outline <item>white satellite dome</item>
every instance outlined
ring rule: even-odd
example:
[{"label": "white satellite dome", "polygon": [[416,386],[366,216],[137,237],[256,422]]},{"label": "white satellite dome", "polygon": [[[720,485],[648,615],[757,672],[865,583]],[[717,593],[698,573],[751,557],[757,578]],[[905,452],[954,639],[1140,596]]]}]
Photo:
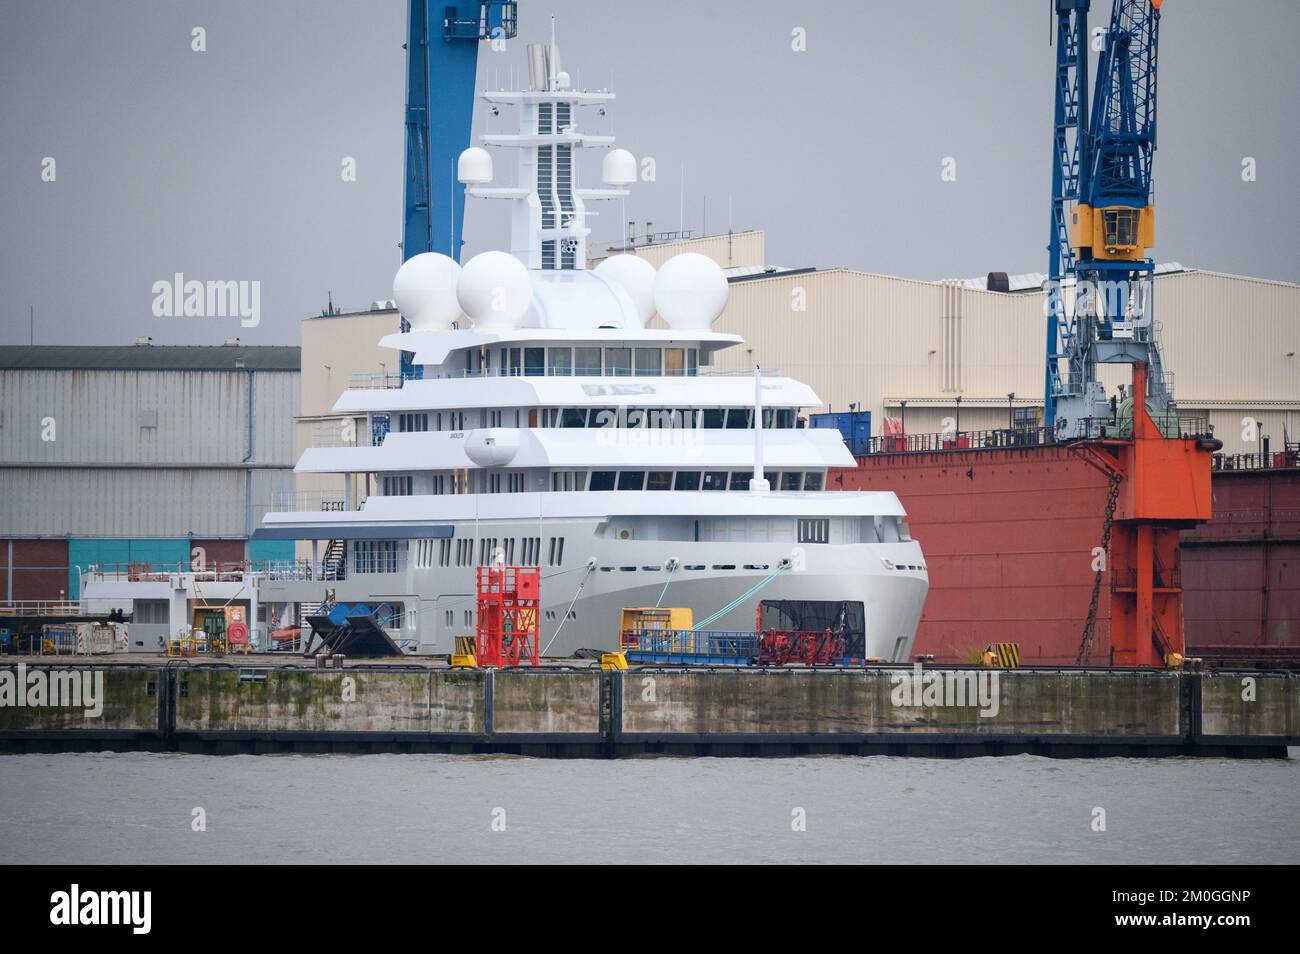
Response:
[{"label": "white satellite dome", "polygon": [[439,253],[428,252],[416,255],[406,261],[396,273],[393,285],[393,297],[399,310],[415,331],[448,329],[460,316],[462,310],[456,295],[461,268],[455,260]]},{"label": "white satellite dome", "polygon": [[480,147],[469,147],[460,154],[457,164],[457,174],[459,182],[470,185],[483,185],[491,182],[493,178],[493,161],[491,155],[484,149]]},{"label": "white satellite dome", "polygon": [[632,153],[624,149],[613,149],[605,155],[602,161],[602,179],[605,184],[615,187],[624,187],[637,182],[637,170],[636,161]]},{"label": "white satellite dome", "polygon": [[655,312],[655,295],[656,271],[652,265],[643,258],[630,254],[619,254],[607,258],[598,264],[593,271],[596,275],[621,287],[632,301],[642,323],[647,322]]},{"label": "white satellite dome", "polygon": [[509,428],[478,428],[470,431],[466,434],[464,442],[464,451],[471,461],[481,467],[503,466],[513,460],[520,447],[519,429]]},{"label": "white satellite dome", "polygon": [[527,269],[521,261],[508,253],[500,251],[488,251],[475,256],[462,268],[457,287],[457,297],[460,307],[473,320],[476,330],[514,328],[530,306],[532,296],[531,284]]},{"label": "white satellite dome", "polygon": [[728,300],[728,284],[722,269],[715,261],[700,253],[686,252],[669,258],[658,270],[653,289],[656,309],[667,325],[673,330],[707,330],[722,313]]}]

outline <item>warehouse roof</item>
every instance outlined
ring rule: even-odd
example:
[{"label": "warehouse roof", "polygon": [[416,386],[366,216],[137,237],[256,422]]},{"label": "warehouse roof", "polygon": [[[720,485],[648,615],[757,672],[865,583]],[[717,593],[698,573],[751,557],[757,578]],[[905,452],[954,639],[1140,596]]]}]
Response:
[{"label": "warehouse roof", "polygon": [[300,371],[300,348],[296,346],[253,346],[233,345],[211,346],[169,346],[152,344],[116,346],[0,346],[0,369],[19,370],[136,370],[211,371],[244,370],[267,371]]},{"label": "warehouse roof", "polygon": [[[1008,275],[1009,290],[1013,293],[1028,291],[1036,292],[1042,291],[1049,276],[1045,273],[1035,272]],[[1160,275],[1192,271],[1178,262],[1156,263],[1154,274]],[[987,290],[987,276],[959,280],[966,288],[974,290]],[[1074,279],[1070,278],[1062,284],[1066,287],[1072,286]]]}]

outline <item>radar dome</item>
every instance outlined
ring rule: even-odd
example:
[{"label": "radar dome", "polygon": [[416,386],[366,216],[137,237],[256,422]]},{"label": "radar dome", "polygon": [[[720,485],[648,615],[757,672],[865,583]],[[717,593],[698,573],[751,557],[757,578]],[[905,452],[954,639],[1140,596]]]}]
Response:
[{"label": "radar dome", "polygon": [[501,466],[509,463],[517,454],[520,444],[519,431],[515,429],[487,428],[480,428],[469,431],[465,436],[464,451],[471,461],[481,467]]},{"label": "radar dome", "polygon": [[605,155],[602,161],[602,181],[608,185],[615,187],[624,187],[637,182],[637,172],[636,161],[632,153],[624,149],[614,149]]},{"label": "radar dome", "polygon": [[484,149],[479,147],[469,147],[460,154],[457,164],[457,174],[459,182],[470,185],[480,185],[490,183],[493,178],[493,163],[491,155]]},{"label": "radar dome", "polygon": [[676,255],[666,261],[658,270],[653,291],[656,309],[669,328],[676,330],[707,330],[725,309],[728,297],[728,284],[721,267],[711,259],[699,253],[688,252]]},{"label": "radar dome", "polygon": [[509,253],[498,251],[488,251],[475,256],[462,268],[457,287],[457,297],[460,307],[473,320],[476,330],[514,328],[530,306],[532,295],[531,284],[527,269],[522,262]]},{"label": "radar dome", "polygon": [[644,259],[632,254],[619,254],[607,258],[598,264],[593,271],[596,275],[621,287],[632,301],[642,323],[647,322],[655,312],[655,295],[656,271],[652,265]]},{"label": "radar dome", "polygon": [[396,273],[393,285],[393,296],[398,308],[414,330],[446,330],[460,317],[461,309],[457,296],[458,281],[461,271],[460,265],[450,257],[437,253],[428,252],[416,255],[406,261]]}]

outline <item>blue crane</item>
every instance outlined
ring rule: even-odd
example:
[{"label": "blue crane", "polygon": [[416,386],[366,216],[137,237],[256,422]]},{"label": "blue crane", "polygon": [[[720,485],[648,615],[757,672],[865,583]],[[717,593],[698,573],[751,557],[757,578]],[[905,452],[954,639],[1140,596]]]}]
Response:
[{"label": "blue crane", "polygon": [[[464,186],[456,180],[456,159],[470,142],[479,43],[516,37],[516,3],[509,0],[432,4],[427,0],[410,0],[408,11],[406,129],[402,262],[422,252],[436,252],[459,258],[464,208]],[[443,14],[431,21],[430,8]]]},{"label": "blue crane", "polygon": [[[1176,416],[1161,364],[1152,309],[1151,278],[1155,265],[1147,253],[1154,244],[1154,210],[1151,173],[1156,141],[1156,57],[1161,0],[1115,0],[1098,61],[1092,111],[1088,99],[1088,0],[1054,0],[1057,45],[1049,265],[1045,423],[1066,439],[1101,435],[1109,406],[1097,373],[1099,364],[1145,362],[1149,386],[1147,401],[1161,427]],[[1063,285],[1074,279],[1073,308],[1068,308]]]},{"label": "blue crane", "polygon": [[[430,0],[410,0],[408,11],[404,194],[401,261],[426,252],[438,252],[458,260],[462,243],[464,187],[456,177],[456,160],[470,142],[479,43],[486,41],[504,41],[517,34],[516,3],[509,0],[486,0],[434,6],[443,12],[440,20],[430,21]],[[409,352],[401,353],[401,378],[419,377],[421,370]],[[403,319],[402,330],[410,330]]]}]

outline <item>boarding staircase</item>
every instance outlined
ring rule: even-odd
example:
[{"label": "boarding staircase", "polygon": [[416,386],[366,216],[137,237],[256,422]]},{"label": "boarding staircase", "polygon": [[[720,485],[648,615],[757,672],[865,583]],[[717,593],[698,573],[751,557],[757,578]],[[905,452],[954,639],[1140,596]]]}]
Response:
[{"label": "boarding staircase", "polygon": [[343,580],[346,576],[346,557],[347,553],[346,542],[340,539],[330,540],[325,552],[321,565],[322,573],[322,579],[329,580]]}]

